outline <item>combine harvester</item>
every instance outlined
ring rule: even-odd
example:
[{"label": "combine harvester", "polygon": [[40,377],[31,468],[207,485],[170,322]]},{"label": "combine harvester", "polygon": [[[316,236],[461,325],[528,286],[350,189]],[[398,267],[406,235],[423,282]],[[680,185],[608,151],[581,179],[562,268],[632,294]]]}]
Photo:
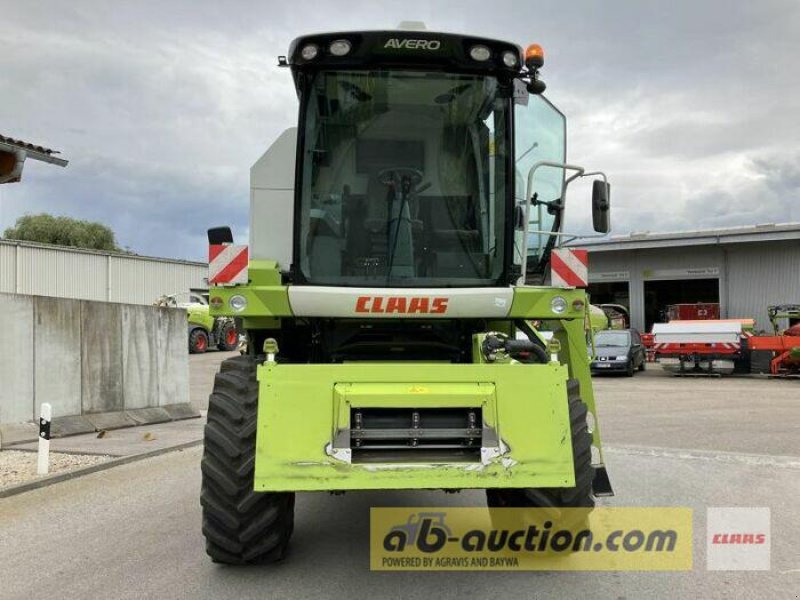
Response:
[{"label": "combine harvester", "polygon": [[[591,509],[595,496],[613,494],[603,460],[586,345],[587,294],[574,284],[546,286],[544,280],[562,238],[563,217],[568,183],[595,174],[592,198],[594,229],[609,232],[609,189],[605,176],[565,162],[565,118],[541,94],[545,87],[538,75],[544,59],[541,48],[476,37],[407,30],[319,34],[298,38],[279,63],[291,73],[299,100],[298,128],[283,133],[252,169],[250,247],[236,246],[229,227],[210,229],[210,315],[240,318],[248,339],[248,354],[223,361],[210,398],[202,464],[203,531],[209,556],[219,563],[260,563],[283,558],[292,532],[296,492],[411,489],[482,489],[489,507],[572,508]],[[577,272],[586,253],[561,249]],[[548,341],[534,322],[553,332]]]}]

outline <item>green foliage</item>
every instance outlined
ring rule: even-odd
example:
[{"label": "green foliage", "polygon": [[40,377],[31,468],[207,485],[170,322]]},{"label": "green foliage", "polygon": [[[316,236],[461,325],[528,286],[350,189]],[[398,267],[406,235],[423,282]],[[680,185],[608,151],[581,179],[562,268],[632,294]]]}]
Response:
[{"label": "green foliage", "polygon": [[116,242],[114,232],[108,227],[100,223],[75,219],[63,216],[57,217],[43,213],[36,215],[26,215],[17,219],[15,226],[5,230],[3,238],[24,241],[28,241],[80,248],[110,251],[121,251]]}]

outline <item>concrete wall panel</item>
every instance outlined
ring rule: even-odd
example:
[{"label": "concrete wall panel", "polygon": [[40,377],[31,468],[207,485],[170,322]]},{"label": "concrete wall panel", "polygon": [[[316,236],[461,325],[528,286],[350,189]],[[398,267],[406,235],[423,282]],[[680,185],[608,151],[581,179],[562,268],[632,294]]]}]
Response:
[{"label": "concrete wall panel", "polygon": [[159,360],[157,346],[157,339],[159,335],[159,310],[154,307],[129,305],[121,305],[122,334],[123,392],[126,410],[158,406],[158,368]]},{"label": "concrete wall panel", "polygon": [[159,406],[185,402],[189,401],[188,343],[187,332],[187,319],[185,310],[161,308],[152,310],[158,310],[159,334],[157,338],[157,346],[159,382]]},{"label": "concrete wall panel", "polygon": [[81,348],[82,380],[82,412],[86,413],[122,410],[124,406],[123,393],[122,323],[120,306],[107,303],[83,301],[82,305],[81,316],[83,338]]},{"label": "concrete wall panel", "polygon": [[177,309],[0,293],[0,328],[6,341],[0,348],[0,423],[7,424],[36,420],[40,404],[50,402],[55,417],[96,414],[177,404],[189,401],[188,353],[186,311]]},{"label": "concrete wall panel", "polygon": [[41,297],[34,297],[34,335],[35,353],[34,370],[35,392],[35,416],[39,414],[39,406],[45,402],[50,403],[53,409],[53,416],[58,417],[81,414],[81,301]]},{"label": "concrete wall panel", "polygon": [[3,333],[3,342],[0,346],[0,423],[15,423],[28,421],[34,418],[33,413],[34,382],[33,373],[33,298],[11,294],[0,294],[0,329]]}]

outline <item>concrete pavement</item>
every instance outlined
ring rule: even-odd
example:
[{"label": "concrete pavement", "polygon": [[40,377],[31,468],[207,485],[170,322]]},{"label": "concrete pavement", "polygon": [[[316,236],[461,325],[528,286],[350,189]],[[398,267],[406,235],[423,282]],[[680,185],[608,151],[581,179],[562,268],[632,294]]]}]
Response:
[{"label": "concrete pavement", "polygon": [[228,358],[238,355],[238,351],[228,352],[214,351],[210,351],[203,354],[190,355],[189,360],[190,382],[190,393],[191,403],[200,410],[206,410],[208,405],[208,397],[213,386],[215,376],[222,361]]},{"label": "concrete pavement", "polygon": [[[368,515],[370,506],[484,506],[483,493],[467,491],[453,496],[435,492],[350,493],[340,498],[321,494],[299,494],[290,556],[282,564],[251,568],[229,568],[211,564],[204,552],[200,531],[199,472],[201,448],[178,451],[0,500],[0,594],[4,599],[38,597],[42,589],[58,589],[60,598],[89,598],[110,595],[121,598],[159,597],[172,598],[325,598],[364,595],[376,598],[530,597],[653,598],[692,597],[712,598],[795,597],[800,586],[800,543],[797,536],[797,498],[800,493],[800,448],[796,443],[800,409],[800,386],[795,382],[741,379],[677,379],[651,366],[649,372],[632,378],[599,378],[595,382],[609,470],[617,496],[600,503],[612,506],[688,506],[694,508],[694,571],[683,573],[374,573],[368,570]],[[710,572],[705,570],[705,513],[707,506],[768,506],[772,513],[772,570],[768,572]],[[192,358],[195,397],[207,396],[221,352]],[[168,424],[192,429],[199,436],[202,419]],[[57,524],[42,536],[42,518]],[[38,564],[49,565],[41,576],[31,576]],[[142,433],[145,427],[109,432]]]},{"label": "concrete pavement", "polygon": [[648,364],[646,373],[638,373],[633,377],[603,376],[592,378],[604,443],[642,445],[703,450],[783,455],[800,455],[799,429],[800,417],[800,381],[772,379],[759,377],[687,378],[675,377],[667,373],[657,364]]},{"label": "concrete pavement", "polygon": [[[773,459],[765,464],[742,454],[720,462],[712,452],[686,457],[668,450],[651,457],[624,448],[609,450],[609,464],[619,496],[605,503],[617,506],[689,506],[695,509],[695,544],[694,571],[682,573],[375,573],[368,570],[368,515],[370,506],[436,505],[451,506],[484,505],[480,491],[449,495],[433,492],[351,493],[338,498],[324,494],[301,494],[298,498],[296,526],[289,557],[281,564],[251,568],[231,568],[212,564],[204,554],[198,500],[200,447],[164,455],[0,501],[0,564],[2,568],[2,598],[9,600],[44,596],[43,590],[54,590],[62,600],[112,596],[116,598],[318,598],[351,597],[429,599],[433,593],[439,599],[478,597],[541,598],[714,598],[795,597],[800,586],[800,545],[797,538],[795,499],[800,491],[800,468],[795,461]],[[769,506],[772,510],[772,572],[709,572],[705,570],[705,510],[706,506]],[[42,520],[55,524],[43,531]]]}]

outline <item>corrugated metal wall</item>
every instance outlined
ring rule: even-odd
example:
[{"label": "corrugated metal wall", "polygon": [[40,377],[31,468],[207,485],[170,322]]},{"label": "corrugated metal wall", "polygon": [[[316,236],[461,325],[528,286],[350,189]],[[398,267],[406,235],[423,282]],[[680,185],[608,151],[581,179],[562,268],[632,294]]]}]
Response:
[{"label": "corrugated metal wall", "polygon": [[[109,277],[110,289],[108,299],[113,302],[151,304],[161,295],[194,289],[207,287],[205,280],[208,274],[207,265],[202,265],[171,262],[150,261],[111,255],[109,265]],[[131,285],[130,281],[135,281],[136,285]]]},{"label": "corrugated metal wall", "polygon": [[16,285],[16,245],[4,244],[0,242],[0,293],[14,293]]},{"label": "corrugated metal wall", "polygon": [[800,241],[747,245],[754,247],[735,246],[728,248],[728,315],[732,317],[755,318],[757,328],[769,329],[770,325],[765,311],[769,305],[795,303],[800,303]]},{"label": "corrugated metal wall", "polygon": [[152,304],[162,295],[207,287],[207,266],[202,263],[175,261],[160,259],[128,256],[0,240],[0,292],[137,304]]}]

